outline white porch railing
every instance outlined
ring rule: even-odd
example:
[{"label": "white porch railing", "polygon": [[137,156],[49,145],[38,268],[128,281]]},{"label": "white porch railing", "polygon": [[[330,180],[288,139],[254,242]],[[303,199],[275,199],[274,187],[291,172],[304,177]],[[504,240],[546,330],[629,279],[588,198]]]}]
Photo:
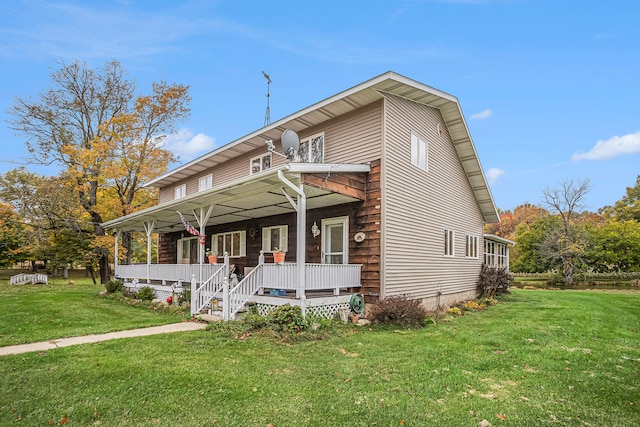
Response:
[{"label": "white porch railing", "polygon": [[[200,264],[136,264],[134,265],[117,265],[115,268],[115,276],[122,279],[135,280],[141,282],[150,280],[180,282],[190,283],[193,274],[199,282]],[[203,280],[210,278],[220,267],[221,264],[202,264],[202,276]]]},{"label": "white porch railing", "polygon": [[198,313],[214,299],[221,296],[222,291],[228,288],[226,285],[228,283],[229,269],[228,255],[226,255],[223,264],[212,264],[219,267],[217,271],[212,275],[203,283],[199,286],[197,286],[194,275],[191,282],[191,300],[190,304],[191,310],[191,315]]},{"label": "white porch railing", "polygon": [[[226,256],[224,264],[202,264],[203,283],[199,284],[200,265],[190,265],[186,264],[120,265],[116,266],[116,276],[124,279],[141,281],[148,280],[155,280],[191,283],[191,313],[196,314],[215,298],[221,298],[223,305],[223,316],[226,321],[239,312],[252,296],[266,288],[298,290],[297,263],[265,264],[262,253],[258,265],[233,287],[229,286],[229,262]],[[339,295],[340,288],[360,287],[361,265],[357,264],[305,264],[305,290],[332,290],[335,295]]]},{"label": "white porch railing", "polygon": [[[332,289],[337,296],[340,288],[357,287],[361,286],[360,279],[361,265],[357,264],[306,264],[305,269],[305,290],[319,290]],[[271,288],[295,290],[298,288],[297,279],[297,263],[284,263],[282,264],[263,264],[262,283],[262,287],[267,288]]]}]

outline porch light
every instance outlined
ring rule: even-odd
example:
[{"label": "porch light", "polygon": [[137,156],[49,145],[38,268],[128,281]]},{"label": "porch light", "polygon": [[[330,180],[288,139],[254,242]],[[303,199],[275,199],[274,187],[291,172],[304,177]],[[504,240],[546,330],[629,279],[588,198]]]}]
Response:
[{"label": "porch light", "polygon": [[320,235],[320,230],[318,226],[316,221],[315,220],[311,228],[312,233],[313,237],[318,237],[316,236]]}]

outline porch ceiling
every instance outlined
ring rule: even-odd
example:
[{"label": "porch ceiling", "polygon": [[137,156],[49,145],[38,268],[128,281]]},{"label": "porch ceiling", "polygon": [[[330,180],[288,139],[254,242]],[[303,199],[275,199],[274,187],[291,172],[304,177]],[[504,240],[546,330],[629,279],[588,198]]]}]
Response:
[{"label": "porch ceiling", "polygon": [[[172,232],[185,230],[176,211],[180,211],[193,226],[198,228],[194,213],[200,214],[201,209],[206,210],[213,205],[212,213],[206,225],[214,225],[295,212],[293,207],[283,193],[283,187],[295,201],[296,195],[280,181],[277,174],[281,169],[289,181],[299,186],[301,181],[301,173],[289,171],[287,165],[265,171],[255,175],[180,199],[162,204],[104,223],[104,228],[125,231],[144,231],[144,223],[155,221],[154,232]],[[307,210],[357,201],[358,199],[312,186],[304,186],[307,202]]]}]

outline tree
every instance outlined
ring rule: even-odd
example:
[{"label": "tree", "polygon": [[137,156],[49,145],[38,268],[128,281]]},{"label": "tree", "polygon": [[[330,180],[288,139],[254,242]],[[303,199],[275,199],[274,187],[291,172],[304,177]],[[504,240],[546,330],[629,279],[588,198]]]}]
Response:
[{"label": "tree", "polygon": [[640,223],[640,175],[638,175],[634,187],[627,187],[625,196],[615,203],[613,207],[608,210],[619,220],[625,221],[626,220],[633,220]]},{"label": "tree", "polygon": [[532,222],[523,222],[518,226],[515,240],[517,244],[510,252],[510,269],[514,272],[540,273],[560,267],[557,260],[551,259],[544,254],[546,237],[554,232],[553,231],[561,228],[561,222],[558,216],[548,216],[543,216]]},{"label": "tree", "polygon": [[[575,272],[581,256],[584,252],[584,246],[578,238],[578,234],[572,228],[573,221],[581,209],[584,209],[584,199],[586,195],[590,190],[590,181],[586,178],[578,183],[571,180],[565,180],[558,186],[552,188],[548,187],[543,190],[543,202],[551,212],[559,215],[562,222],[562,232],[556,237],[557,241],[557,254],[562,263],[562,272],[564,284],[568,285],[572,283]],[[548,245],[548,249],[552,251],[553,245]]]},{"label": "tree", "polygon": [[50,268],[66,267],[70,264],[78,262],[87,265],[90,256],[84,249],[92,227],[87,215],[79,204],[72,187],[66,185],[65,181],[55,177],[46,177],[29,172],[22,167],[8,172],[4,176],[0,176],[0,197],[14,206],[26,225],[25,232],[24,252],[31,261],[34,268],[36,260],[51,262]]},{"label": "tree", "polygon": [[24,241],[24,226],[10,205],[0,202],[0,267],[10,267],[16,263],[25,260]]},{"label": "tree", "polygon": [[636,272],[640,271],[640,223],[632,220],[624,221],[611,220],[601,227],[595,227],[591,230],[592,238],[592,246],[587,255],[590,261],[590,265],[595,271],[602,272]]},{"label": "tree", "polygon": [[[153,143],[158,140],[156,132],[172,132],[174,123],[188,115],[188,87],[180,85],[153,84],[153,95],[135,99],[136,85],[126,75],[118,62],[114,60],[95,70],[77,62],[70,64],[60,63],[61,68],[51,73],[52,88],[41,94],[38,100],[18,98],[9,111],[11,117],[10,126],[27,137],[27,146],[34,160],[41,163],[55,163],[63,167],[62,177],[71,185],[81,206],[89,216],[94,236],[106,236],[102,226],[105,208],[100,206],[99,195],[110,177],[107,172],[113,166],[122,162],[123,146],[133,141],[140,144]],[[140,172],[148,160],[146,155],[140,155],[137,164],[131,167],[131,183],[126,177],[121,183],[127,190],[120,192],[133,200],[140,187],[140,181],[149,178]],[[94,245],[101,282],[106,283],[109,274],[108,249],[101,245]]]}]

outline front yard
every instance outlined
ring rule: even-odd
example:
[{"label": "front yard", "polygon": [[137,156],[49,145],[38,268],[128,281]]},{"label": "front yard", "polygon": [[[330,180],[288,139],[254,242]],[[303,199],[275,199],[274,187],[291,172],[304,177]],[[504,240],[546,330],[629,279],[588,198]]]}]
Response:
[{"label": "front yard", "polygon": [[[261,334],[234,336],[215,330],[125,339],[0,358],[0,425],[46,425],[53,424],[117,426],[125,425],[316,426],[396,426],[581,425],[633,426],[640,420],[640,292],[537,291],[517,290],[503,304],[416,330],[373,327],[337,326],[331,334],[313,341],[285,343]],[[78,313],[62,312],[60,322],[83,321]],[[87,291],[85,300],[99,299]],[[15,328],[21,325],[20,318],[13,320]],[[39,299],[46,307],[48,297]],[[138,314],[141,310],[124,306]]]}]

